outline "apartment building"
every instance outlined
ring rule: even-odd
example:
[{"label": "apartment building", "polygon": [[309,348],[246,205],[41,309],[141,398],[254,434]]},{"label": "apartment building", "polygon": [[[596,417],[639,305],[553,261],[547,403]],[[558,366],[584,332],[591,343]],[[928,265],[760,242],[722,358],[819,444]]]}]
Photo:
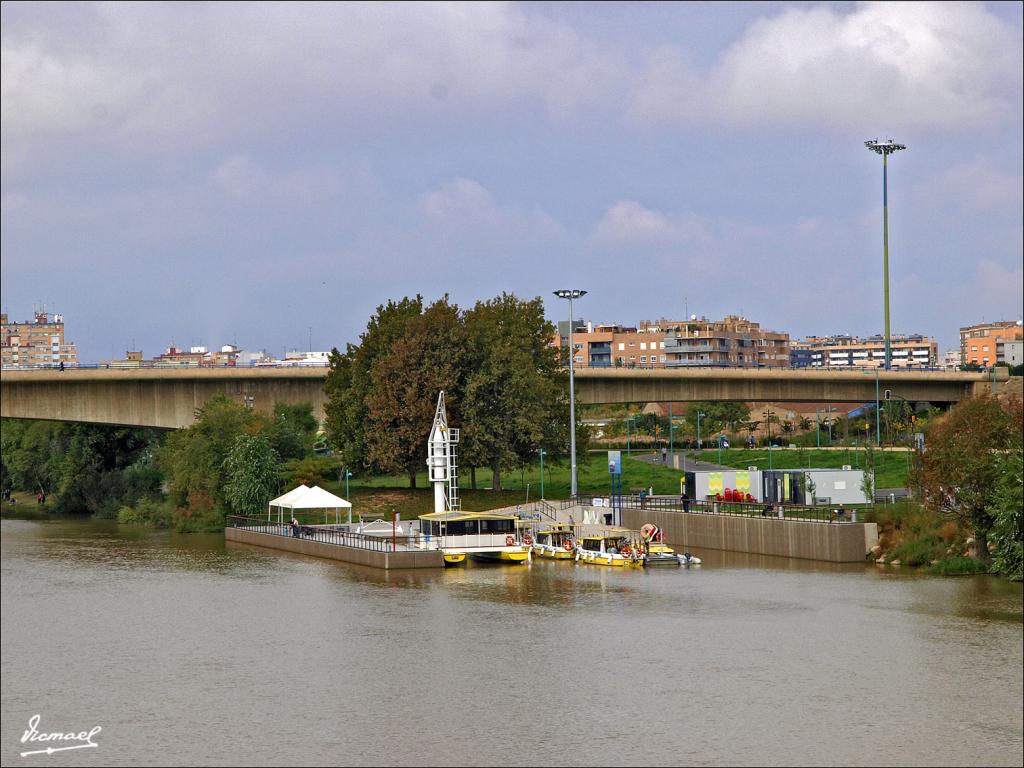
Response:
[{"label": "apartment building", "polygon": [[[1000,321],[989,323],[984,323],[960,328],[961,364],[975,364],[981,366],[991,366],[998,362],[1007,362],[1005,352],[1005,343],[1024,340],[1024,323],[1020,321]],[[1000,344],[1004,345],[1003,358],[999,358]]]},{"label": "apartment building", "polygon": [[685,321],[662,320],[641,322],[640,329],[649,332],[657,332],[664,336],[665,367],[711,366],[720,367],[771,367],[784,368],[790,366],[790,339],[788,333],[763,329],[759,324],[739,315],[729,315],[720,320],[698,319],[694,316]]},{"label": "apartment building", "polygon": [[[828,367],[885,367],[885,336],[877,335],[863,339],[848,335],[836,335],[828,337],[809,337],[793,343],[791,357],[793,367],[817,368]],[[932,338],[913,334],[891,336],[891,368],[932,368],[938,365],[937,342]]]},{"label": "apartment building", "polygon": [[[617,324],[596,324],[583,320],[573,324],[573,342],[575,350],[574,365],[580,367],[658,367],[664,364],[664,338],[659,334]],[[556,343],[566,348],[568,341],[568,321],[558,323],[559,334]]]},{"label": "apartment building", "polygon": [[[636,327],[613,324],[596,324],[583,320],[576,322],[573,329],[574,365],[584,367],[618,367],[643,368],[693,366],[762,367],[787,367],[789,363],[789,334],[762,330],[758,324],[737,316],[729,316],[720,321],[710,321],[705,318],[682,321],[671,320],[643,321]],[[568,345],[568,322],[560,322],[557,343],[564,347]]]},{"label": "apartment building", "polygon": [[66,342],[63,316],[59,314],[50,315],[44,311],[37,311],[32,321],[10,322],[6,313],[0,313],[0,364],[4,368],[47,367],[57,367],[62,363],[66,366],[78,366],[77,352],[75,344]]}]

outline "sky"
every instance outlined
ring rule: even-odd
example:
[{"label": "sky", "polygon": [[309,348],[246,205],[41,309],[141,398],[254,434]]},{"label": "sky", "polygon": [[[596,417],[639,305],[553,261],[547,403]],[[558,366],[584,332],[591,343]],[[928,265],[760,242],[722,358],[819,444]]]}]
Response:
[{"label": "sky", "polygon": [[12,320],[28,319],[37,304],[62,315],[83,362],[121,357],[131,347],[153,357],[169,346],[237,344],[248,350],[325,349],[356,341],[378,304],[418,293],[431,301],[446,294],[462,308],[509,291],[523,298],[543,297],[550,320],[566,319],[568,305],[551,294],[562,287],[588,290],[574,312],[592,321],[633,325],[644,319],[740,314],[791,336],[882,333],[882,162],[863,141],[891,137],[908,148],[889,159],[891,331],[936,336],[941,352],[958,346],[959,326],[1024,315],[1024,137],[1022,5],[1010,4],[738,3],[65,4],[4,2],[2,11],[2,226],[0,234],[0,303]]}]

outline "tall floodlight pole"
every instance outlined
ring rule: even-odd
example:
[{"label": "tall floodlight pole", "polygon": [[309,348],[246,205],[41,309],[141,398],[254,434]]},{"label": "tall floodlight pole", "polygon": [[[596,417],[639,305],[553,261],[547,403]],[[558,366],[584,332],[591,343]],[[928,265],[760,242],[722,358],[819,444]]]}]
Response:
[{"label": "tall floodlight pole", "polygon": [[569,357],[570,387],[570,448],[571,470],[571,497],[576,498],[578,494],[576,452],[575,427],[574,384],[574,362],[575,352],[573,344],[573,322],[572,301],[585,295],[588,291],[575,289],[554,291],[554,295],[569,301]]},{"label": "tall floodlight pole", "polygon": [[887,156],[895,152],[906,149],[905,145],[896,143],[891,139],[880,141],[876,139],[864,142],[867,148],[883,156],[883,226],[884,302],[885,344],[885,370],[891,370],[891,344],[890,321],[889,287],[888,246],[887,180]]}]

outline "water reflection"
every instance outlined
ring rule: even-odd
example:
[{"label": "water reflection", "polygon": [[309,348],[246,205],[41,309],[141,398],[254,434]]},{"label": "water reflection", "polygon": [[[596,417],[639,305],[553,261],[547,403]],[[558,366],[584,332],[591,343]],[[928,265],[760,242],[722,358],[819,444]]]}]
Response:
[{"label": "water reflection", "polygon": [[[471,563],[464,568],[389,572],[223,541],[223,536],[184,536],[103,522],[3,520],[2,526],[3,764],[15,763],[20,728],[37,710],[56,725],[102,723],[106,740],[96,754],[74,756],[75,764],[160,764],[170,755],[180,764],[240,763],[377,764],[588,763],[638,755],[647,762],[754,764],[872,764],[880,753],[911,762],[1019,764],[1022,745],[1022,587],[990,578],[939,579],[858,564],[841,566],[707,551],[701,568],[653,570],[612,569],[541,560],[517,567]],[[964,691],[985,691],[985,717],[964,717]],[[47,765],[72,763],[54,754]]]}]

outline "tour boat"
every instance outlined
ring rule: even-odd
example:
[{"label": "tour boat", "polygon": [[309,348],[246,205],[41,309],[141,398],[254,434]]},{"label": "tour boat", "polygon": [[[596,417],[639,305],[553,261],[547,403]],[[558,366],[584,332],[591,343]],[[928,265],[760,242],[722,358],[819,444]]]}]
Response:
[{"label": "tour boat", "polygon": [[642,567],[643,559],[639,544],[635,539],[637,532],[620,528],[610,528],[594,533],[581,534],[574,556],[576,562],[613,567]]},{"label": "tour boat", "polygon": [[530,548],[517,537],[517,520],[515,516],[481,512],[446,511],[419,515],[422,544],[425,548],[438,548],[442,550],[446,563],[453,565],[464,562],[466,555],[476,559],[510,563],[525,563],[530,555]]},{"label": "tour boat", "polygon": [[537,531],[536,541],[530,542],[527,538],[530,534],[524,536],[524,543],[532,544],[532,550],[534,555],[544,558],[560,560],[574,559],[576,547],[576,525],[568,523],[553,523]]}]

